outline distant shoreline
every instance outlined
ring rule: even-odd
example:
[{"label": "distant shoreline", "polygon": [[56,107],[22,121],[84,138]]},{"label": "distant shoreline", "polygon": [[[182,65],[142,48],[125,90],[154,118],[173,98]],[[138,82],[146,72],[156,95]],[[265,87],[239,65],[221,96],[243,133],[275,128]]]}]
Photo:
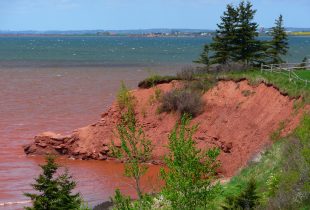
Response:
[{"label": "distant shoreline", "polygon": [[[164,34],[122,34],[108,35],[88,34],[0,34],[0,37],[106,37],[119,37],[148,38],[204,38],[213,37],[214,33],[208,33],[204,35],[194,33],[192,34],[182,34],[178,35]],[[310,31],[309,33],[299,32],[294,32],[292,33],[288,33],[288,36],[295,37],[309,37],[310,35]],[[261,37],[270,37],[270,35],[269,35],[265,33],[258,35]]]}]

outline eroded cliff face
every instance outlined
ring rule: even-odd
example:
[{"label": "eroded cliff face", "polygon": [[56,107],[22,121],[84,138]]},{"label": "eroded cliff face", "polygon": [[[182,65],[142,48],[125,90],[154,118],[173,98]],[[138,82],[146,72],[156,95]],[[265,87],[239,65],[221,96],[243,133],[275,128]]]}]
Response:
[{"label": "eroded cliff face", "polygon": [[[249,85],[246,80],[237,83],[230,81],[222,81],[202,96],[205,103],[204,112],[192,120],[192,124],[199,124],[199,128],[194,137],[199,148],[206,149],[212,147],[219,147],[222,151],[218,159],[223,163],[219,172],[225,176],[231,176],[242,167],[266,146],[272,143],[270,139],[270,134],[278,128],[280,123],[286,125],[282,131],[282,136],[290,133],[298,124],[302,112],[296,113],[293,107],[294,101],[288,97],[283,95],[276,89],[262,84],[254,87]],[[91,125],[73,131],[71,135],[65,136],[49,132],[43,133],[35,137],[33,143],[24,147],[25,153],[42,155],[48,153],[58,154],[81,159],[93,159],[104,160],[109,159],[109,146],[112,139],[119,145],[116,133],[116,126],[120,120],[121,112],[117,104],[115,102],[101,117],[99,121]],[[179,85],[176,81],[169,84],[162,84],[150,89],[140,89],[131,91],[135,98],[135,110],[139,125],[143,127],[146,135],[152,142],[155,147],[153,154],[153,162],[158,163],[167,152],[168,135],[180,117],[175,113],[164,113],[158,114],[157,109],[160,104],[159,101],[154,100],[155,89],[159,89],[164,93]]]}]

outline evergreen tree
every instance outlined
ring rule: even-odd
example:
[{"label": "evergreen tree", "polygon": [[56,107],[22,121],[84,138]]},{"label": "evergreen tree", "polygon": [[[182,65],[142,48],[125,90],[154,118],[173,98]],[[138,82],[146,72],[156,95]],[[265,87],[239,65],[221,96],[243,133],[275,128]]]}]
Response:
[{"label": "evergreen tree", "polygon": [[268,51],[269,56],[270,56],[272,64],[273,63],[282,63],[284,62],[281,57],[282,56],[287,54],[289,46],[288,45],[288,37],[285,31],[285,29],[283,25],[283,18],[281,14],[278,19],[275,21],[275,25],[272,29],[271,31],[271,35],[273,36],[272,40],[270,43],[270,48]]},{"label": "evergreen tree", "polygon": [[233,39],[234,50],[233,51],[233,61],[241,61],[247,65],[256,63],[260,61],[263,55],[261,42],[257,40],[258,34],[257,30],[258,24],[253,21],[256,10],[252,10],[252,5],[250,2],[246,2],[242,1],[239,5],[237,9],[238,17],[237,25],[235,27],[235,39]]},{"label": "evergreen tree", "polygon": [[203,64],[208,66],[209,64],[209,48],[210,48],[208,44],[205,44],[204,47],[204,49],[200,56],[198,60],[194,61],[196,63]]},{"label": "evergreen tree", "polygon": [[236,10],[233,6],[229,4],[226,10],[221,18],[221,23],[216,25],[219,27],[216,31],[216,34],[211,45],[210,44],[211,49],[214,53],[211,57],[211,63],[228,64],[231,60],[231,59],[234,49],[234,41],[236,37],[235,30],[236,32],[236,26],[238,15],[237,11]]},{"label": "evergreen tree", "polygon": [[33,206],[24,208],[27,210],[74,210],[79,209],[82,202],[79,193],[75,194],[72,194],[72,190],[75,188],[76,184],[66,169],[65,173],[57,177],[53,177],[59,168],[59,166],[55,162],[55,158],[49,155],[46,159],[46,165],[39,165],[43,171],[43,173],[39,175],[39,177],[35,179],[36,183],[32,185],[33,189],[39,192],[38,194],[26,193],[25,192],[25,196],[31,198]]}]

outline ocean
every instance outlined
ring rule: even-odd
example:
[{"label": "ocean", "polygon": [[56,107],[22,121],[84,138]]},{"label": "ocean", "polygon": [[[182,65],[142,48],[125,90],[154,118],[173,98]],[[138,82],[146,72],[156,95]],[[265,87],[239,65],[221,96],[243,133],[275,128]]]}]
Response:
[{"label": "ocean", "polygon": [[[0,37],[0,66],[19,66],[23,67],[28,66],[46,66],[50,67],[57,66],[102,66],[117,67],[140,66],[148,67],[164,65],[164,66],[183,65],[191,64],[199,55],[203,49],[203,45],[212,41],[210,37],[201,38],[187,37],[154,38],[138,37],[60,37]],[[284,58],[288,62],[299,62],[306,56],[310,56],[310,37],[289,37],[290,49],[288,55]],[[269,37],[261,37],[260,39],[269,39]]]}]

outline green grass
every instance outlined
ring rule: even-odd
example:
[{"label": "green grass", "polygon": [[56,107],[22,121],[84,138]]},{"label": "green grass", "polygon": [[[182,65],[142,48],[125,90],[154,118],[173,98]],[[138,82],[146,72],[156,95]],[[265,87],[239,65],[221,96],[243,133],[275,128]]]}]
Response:
[{"label": "green grass", "polygon": [[305,79],[310,81],[310,70],[298,70],[294,72],[300,77],[300,78]]},{"label": "green grass", "polygon": [[[263,72],[259,70],[247,70],[249,71],[237,72],[220,73],[218,76],[219,79],[228,80],[232,80],[237,81],[241,79],[247,79],[251,85],[257,85],[263,82],[267,84],[273,85],[274,87],[278,88],[280,92],[289,96],[293,98],[303,97],[303,99],[306,103],[310,103],[310,84],[306,85],[305,82],[298,81],[294,80],[289,82],[289,78],[285,75],[277,73]],[[308,78],[309,73],[305,71],[301,71],[297,73],[299,74],[304,78]]]},{"label": "green grass", "polygon": [[[310,193],[310,181],[309,177],[310,163],[310,117],[309,113],[305,115],[300,124],[293,134],[276,142],[262,154],[262,158],[259,162],[251,163],[238,174],[232,178],[230,182],[223,186],[223,192],[214,201],[213,206],[221,206],[225,202],[225,198],[238,195],[244,189],[252,177],[257,181],[257,191],[260,196],[261,209],[265,209],[268,205],[269,208],[274,203],[282,202],[283,209],[306,209],[308,204]],[[304,199],[300,199],[299,201],[294,201],[298,193],[302,193]],[[283,198],[283,193],[285,193],[287,197]],[[306,176],[302,177],[304,173]]]},{"label": "green grass", "polygon": [[155,86],[159,84],[162,84],[171,82],[173,80],[177,80],[179,79],[175,76],[163,76],[157,75],[153,75],[139,82],[138,87],[143,88],[150,88]]}]

